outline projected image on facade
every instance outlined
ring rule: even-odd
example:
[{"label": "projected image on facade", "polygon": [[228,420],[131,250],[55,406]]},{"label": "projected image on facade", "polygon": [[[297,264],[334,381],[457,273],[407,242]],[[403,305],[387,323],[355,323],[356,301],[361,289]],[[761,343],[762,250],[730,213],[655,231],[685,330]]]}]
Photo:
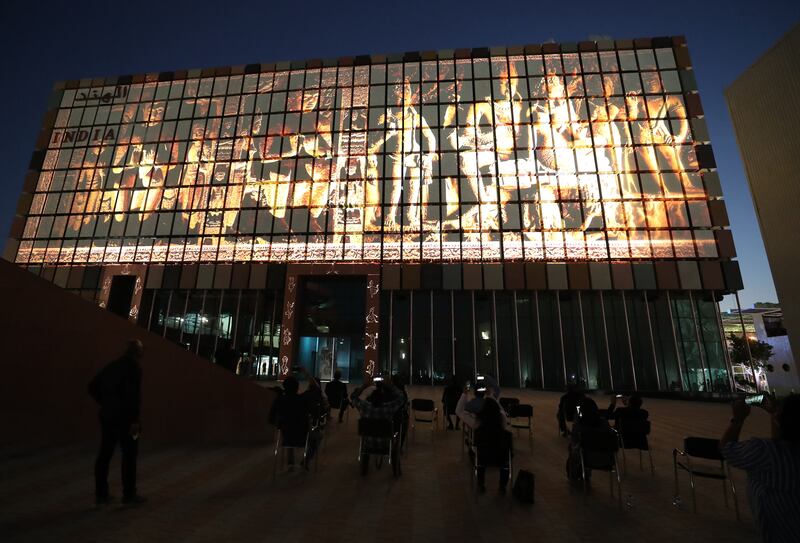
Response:
[{"label": "projected image on facade", "polygon": [[313,261],[610,260],[652,258],[712,258],[717,256],[708,205],[672,48],[451,59],[313,68],[65,90],[17,255],[18,263],[57,263],[223,261]]}]

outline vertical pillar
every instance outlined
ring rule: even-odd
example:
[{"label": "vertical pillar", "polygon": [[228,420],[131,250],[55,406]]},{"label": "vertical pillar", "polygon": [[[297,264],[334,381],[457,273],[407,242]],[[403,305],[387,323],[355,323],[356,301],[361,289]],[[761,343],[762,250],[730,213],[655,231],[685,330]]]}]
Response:
[{"label": "vertical pillar", "polygon": [[430,346],[429,344],[430,352],[430,373],[431,386],[435,385],[434,384],[434,313],[433,292],[431,289],[428,293],[430,304]]},{"label": "vertical pillar", "polygon": [[294,340],[293,335],[295,330],[297,293],[299,289],[298,284],[298,275],[296,270],[289,266],[287,272],[284,293],[284,302],[282,314],[282,322],[280,338],[279,359],[279,379],[285,379],[290,373],[290,369],[294,363]]},{"label": "vertical pillar", "polygon": [[452,374],[453,378],[455,378],[456,372],[455,354],[456,346],[456,340],[454,326],[454,291],[450,290],[450,326],[451,336],[450,340],[451,344],[451,352]]},{"label": "vertical pillar", "polygon": [[408,376],[409,380],[408,385],[413,384],[414,369],[413,362],[413,353],[414,329],[413,325],[414,303],[414,291],[408,291],[409,299],[409,321],[408,325],[409,335],[408,353],[409,363],[409,372]]},{"label": "vertical pillar", "polygon": [[583,352],[584,356],[585,376],[586,384],[588,388],[589,382],[589,376],[588,353],[586,342],[585,333],[584,315],[583,313],[581,292],[577,291],[578,302],[579,308],[579,314],[581,329],[581,333]]},{"label": "vertical pillar", "polygon": [[721,344],[728,374],[729,388],[731,393],[735,393],[735,386],[730,355],[722,321],[719,304],[716,300],[716,292],[712,290],[712,296],[714,299],[715,315],[717,319],[717,323],[721,340]]},{"label": "vertical pillar", "polygon": [[606,314],[604,304],[604,299],[603,292],[599,290],[599,295],[600,301],[602,318],[604,339],[606,349],[608,369],[609,371],[609,382],[611,390],[614,390],[614,386],[613,371],[611,360],[607,329]]},{"label": "vertical pillar", "polygon": [[633,385],[634,390],[638,390],[638,385],[637,381],[634,361],[631,338],[630,329],[625,292],[621,290],[622,303],[626,329],[626,336],[628,344],[630,357],[630,362],[632,371]]},{"label": "vertical pillar", "polygon": [[236,348],[237,345],[236,342],[240,316],[241,300],[242,291],[237,289],[236,293],[237,299],[237,303],[235,311],[235,317],[234,317],[231,335],[232,343],[232,348]]},{"label": "vertical pillar", "polygon": [[379,358],[378,354],[379,350],[379,336],[380,324],[379,320],[380,312],[380,273],[371,273],[367,275],[366,309],[365,307],[366,318],[364,342],[365,362],[365,372],[372,376],[380,369]]},{"label": "vertical pillar", "polygon": [[558,291],[553,291],[556,299],[556,306],[558,319],[559,333],[562,368],[563,375],[564,381],[564,386],[568,385],[568,381],[566,368],[564,343],[563,334],[563,328],[561,311],[560,298],[560,290]]},{"label": "vertical pillar", "polygon": [[681,381],[681,386],[683,391],[689,391],[686,375],[688,375],[688,366],[686,366],[685,357],[684,357],[684,364],[681,363],[682,354],[682,350],[678,344],[677,335],[677,331],[674,319],[673,305],[669,291],[666,292],[666,293],[671,325],[675,349],[677,367]]},{"label": "vertical pillar", "polygon": [[478,374],[477,369],[477,350],[476,329],[475,306],[474,291],[470,291],[471,307],[471,317],[470,321],[472,325],[473,345],[473,378]]},{"label": "vertical pillar", "polygon": [[694,324],[696,338],[700,359],[701,368],[705,388],[705,392],[709,392],[709,377],[705,362],[704,349],[704,345],[700,333],[700,324],[697,316],[695,304],[691,291],[688,291],[692,316]]},{"label": "vertical pillar", "polygon": [[516,352],[518,375],[519,388],[524,388],[524,383],[522,378],[521,359],[519,336],[518,314],[517,299],[517,292],[516,289],[513,293],[514,321],[514,332],[515,336]]},{"label": "vertical pillar", "polygon": [[657,384],[658,391],[662,389],[660,380],[655,341],[649,308],[649,303],[647,297],[647,291],[642,292],[648,323],[648,327],[652,350],[653,356],[654,369],[656,374]]},{"label": "vertical pillar", "polygon": [[541,388],[544,389],[545,385],[543,358],[541,338],[541,333],[540,318],[538,298],[538,291],[533,291],[535,304],[536,317],[537,331],[537,335],[539,358],[540,368],[541,384]]},{"label": "vertical pillar", "polygon": [[500,382],[499,364],[498,351],[497,325],[496,320],[496,300],[495,291],[492,291],[492,330],[492,347],[494,355],[495,369],[495,377],[499,385]]}]

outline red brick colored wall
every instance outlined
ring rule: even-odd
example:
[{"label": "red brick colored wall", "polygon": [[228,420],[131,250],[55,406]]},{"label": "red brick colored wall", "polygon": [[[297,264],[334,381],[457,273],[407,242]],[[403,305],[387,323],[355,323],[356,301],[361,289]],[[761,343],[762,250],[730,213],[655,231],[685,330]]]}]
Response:
[{"label": "red brick colored wall", "polygon": [[0,259],[0,445],[32,446],[91,441],[99,438],[96,405],[86,392],[87,383],[102,366],[120,354],[127,339],[138,338],[144,342],[142,408],[143,446],[185,443],[209,444],[269,442],[273,434],[267,423],[267,414],[273,398],[273,392],[238,377],[151,333],[5,261]]}]

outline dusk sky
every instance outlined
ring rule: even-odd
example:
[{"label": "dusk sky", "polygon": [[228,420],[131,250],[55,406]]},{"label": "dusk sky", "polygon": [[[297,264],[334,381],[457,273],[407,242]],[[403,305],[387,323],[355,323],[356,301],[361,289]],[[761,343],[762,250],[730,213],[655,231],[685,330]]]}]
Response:
[{"label": "dusk sky", "polygon": [[53,82],[60,80],[290,60],[445,49],[517,45],[549,41],[566,42],[605,38],[621,39],[676,35],[686,35],[712,140],[746,288],[740,293],[742,305],[777,300],[723,92],[731,83],[800,19],[800,2],[714,2],[684,1],[658,2],[571,1],[445,2],[407,0],[403,2],[214,2],[199,0],[188,2],[4,2],[0,16],[4,84],[0,88],[2,124],[0,158],[6,169],[0,187],[0,236],[6,237]]}]

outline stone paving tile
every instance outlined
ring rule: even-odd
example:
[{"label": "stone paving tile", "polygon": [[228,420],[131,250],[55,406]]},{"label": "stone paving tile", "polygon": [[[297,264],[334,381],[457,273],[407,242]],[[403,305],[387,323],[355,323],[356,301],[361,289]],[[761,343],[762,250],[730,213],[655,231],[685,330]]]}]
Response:
[{"label": "stone paving tile", "polygon": [[[733,511],[724,505],[719,481],[698,481],[698,514],[692,514],[688,480],[681,478],[682,509],[673,507],[673,478],[671,452],[686,435],[718,437],[730,415],[727,405],[666,400],[645,400],[653,422],[652,442],[657,476],[639,468],[638,456],[631,453],[623,483],[623,503],[631,496],[632,507],[621,506],[609,494],[607,474],[597,473],[589,493],[569,486],[564,476],[566,441],[557,434],[555,415],[558,394],[511,390],[506,393],[534,404],[534,451],[523,434],[515,442],[515,468],[531,469],[536,475],[536,505],[528,506],[496,494],[496,471],[487,472],[487,495],[477,495],[470,488],[470,469],[460,450],[460,432],[419,430],[403,457],[403,476],[395,481],[388,465],[361,479],[356,462],[355,416],[346,424],[331,423],[317,472],[280,472],[273,481],[271,446],[187,447],[148,451],[144,435],[138,486],[150,501],[137,508],[110,507],[98,510],[91,507],[93,483],[91,477],[94,448],[88,445],[34,451],[0,448],[0,542],[54,541],[193,542],[240,541],[388,542],[467,540],[471,543],[506,541],[725,541],[729,543],[758,539],[746,503],[743,473],[735,472],[743,522],[736,522]],[[768,435],[768,417],[757,412],[745,425],[745,435]],[[414,387],[411,396],[441,399],[441,389]],[[111,472],[112,492],[120,494],[118,456]],[[606,397],[597,401],[604,408]]]}]

